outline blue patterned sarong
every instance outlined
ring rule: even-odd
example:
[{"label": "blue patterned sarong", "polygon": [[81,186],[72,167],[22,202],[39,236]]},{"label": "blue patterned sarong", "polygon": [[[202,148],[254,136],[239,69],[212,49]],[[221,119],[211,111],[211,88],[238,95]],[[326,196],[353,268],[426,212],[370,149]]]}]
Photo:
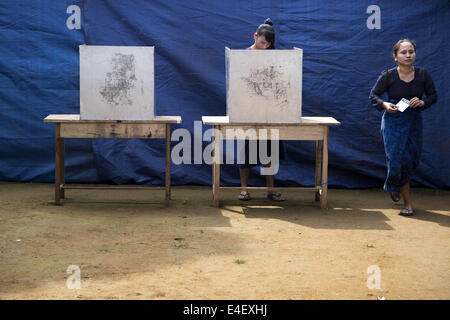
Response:
[{"label": "blue patterned sarong", "polygon": [[418,166],[422,147],[422,121],[421,112],[417,112],[408,107],[403,113],[399,112],[392,114],[384,111],[382,119],[381,128],[385,149],[388,170],[384,188],[385,191],[399,193],[401,187],[410,182],[411,177]]}]

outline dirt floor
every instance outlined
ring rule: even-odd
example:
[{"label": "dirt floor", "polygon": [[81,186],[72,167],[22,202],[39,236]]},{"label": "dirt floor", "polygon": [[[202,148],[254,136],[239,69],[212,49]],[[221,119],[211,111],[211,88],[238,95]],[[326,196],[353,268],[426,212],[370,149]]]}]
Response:
[{"label": "dirt floor", "polygon": [[[450,192],[425,189],[412,189],[417,214],[410,218],[398,216],[400,204],[394,204],[383,190],[329,190],[329,209],[322,210],[311,192],[284,192],[287,201],[280,205],[264,198],[264,192],[252,192],[253,201],[239,202],[234,191],[223,192],[222,208],[211,207],[211,187],[174,187],[170,206],[164,206],[164,191],[113,191],[67,190],[63,206],[53,206],[53,184],[0,183],[0,299],[226,299],[378,299],[450,299]],[[71,275],[66,272],[70,264],[80,267],[81,289],[69,289],[66,282]],[[377,278],[381,288],[375,288]]]}]

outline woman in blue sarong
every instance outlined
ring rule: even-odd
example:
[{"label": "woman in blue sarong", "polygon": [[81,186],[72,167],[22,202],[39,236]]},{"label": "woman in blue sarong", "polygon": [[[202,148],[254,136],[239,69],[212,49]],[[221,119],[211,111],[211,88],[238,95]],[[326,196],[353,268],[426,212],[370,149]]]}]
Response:
[{"label": "woman in blue sarong", "polygon": [[[383,113],[381,127],[387,161],[387,176],[383,189],[389,192],[393,201],[398,202],[402,196],[404,203],[404,207],[399,214],[405,216],[410,216],[414,214],[410,194],[410,180],[419,163],[422,145],[422,117],[421,112],[436,102],[437,96],[433,80],[426,69],[413,66],[416,55],[416,46],[414,42],[408,39],[401,39],[393,46],[393,57],[398,66],[389,70],[382,72],[370,93],[371,104]],[[396,105],[403,98],[409,100],[409,106],[402,113]],[[381,100],[381,95],[387,91],[388,101]],[[422,98],[425,92],[426,97]]]}]

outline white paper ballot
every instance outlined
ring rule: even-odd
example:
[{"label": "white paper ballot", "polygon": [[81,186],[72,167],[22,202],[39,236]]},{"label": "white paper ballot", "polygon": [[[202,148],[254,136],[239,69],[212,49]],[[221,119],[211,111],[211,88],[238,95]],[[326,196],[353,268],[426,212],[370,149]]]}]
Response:
[{"label": "white paper ballot", "polygon": [[408,100],[404,98],[403,98],[395,105],[398,107],[398,111],[402,112],[408,108],[409,104],[409,100]]}]

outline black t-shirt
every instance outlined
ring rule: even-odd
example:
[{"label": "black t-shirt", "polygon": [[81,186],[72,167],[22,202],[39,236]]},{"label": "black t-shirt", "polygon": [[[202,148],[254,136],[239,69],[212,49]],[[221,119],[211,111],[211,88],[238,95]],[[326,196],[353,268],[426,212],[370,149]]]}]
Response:
[{"label": "black t-shirt", "polygon": [[[425,106],[414,108],[416,111],[425,109],[431,106],[437,99],[437,95],[433,81],[427,70],[423,68],[415,67],[415,72],[414,79],[409,82],[404,82],[400,78],[396,67],[383,72],[382,72],[373,88],[372,89],[369,97],[373,106],[381,111],[383,110],[382,103],[385,101],[380,98],[386,91],[388,95],[388,101],[392,100],[399,101],[403,98],[410,100],[415,97],[417,97],[425,102]],[[426,94],[426,98],[422,99],[424,93]]]}]

